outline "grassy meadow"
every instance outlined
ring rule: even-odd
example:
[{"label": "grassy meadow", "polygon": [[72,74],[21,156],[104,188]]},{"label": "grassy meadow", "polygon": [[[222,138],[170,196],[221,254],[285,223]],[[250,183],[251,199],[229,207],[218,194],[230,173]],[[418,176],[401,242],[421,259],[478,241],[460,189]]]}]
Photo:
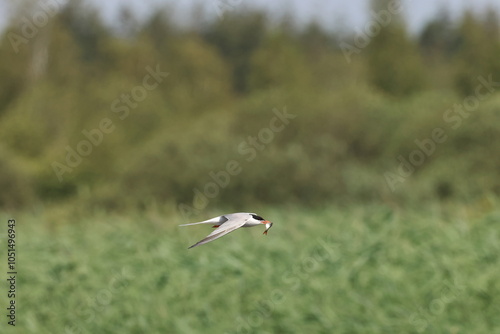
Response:
[{"label": "grassy meadow", "polygon": [[182,221],[180,217],[154,210],[127,216],[96,213],[73,221],[71,225],[54,224],[54,216],[44,211],[17,215],[18,233],[19,288],[17,333],[329,333],[500,333],[500,283],[500,236],[498,226],[500,211],[492,209],[494,203],[486,201],[481,207],[436,206],[422,210],[398,209],[381,206],[327,207],[315,210],[263,208],[259,213],[276,222],[266,238],[259,228],[242,229],[214,242],[188,250],[189,246],[211,232],[209,226],[176,227]]}]

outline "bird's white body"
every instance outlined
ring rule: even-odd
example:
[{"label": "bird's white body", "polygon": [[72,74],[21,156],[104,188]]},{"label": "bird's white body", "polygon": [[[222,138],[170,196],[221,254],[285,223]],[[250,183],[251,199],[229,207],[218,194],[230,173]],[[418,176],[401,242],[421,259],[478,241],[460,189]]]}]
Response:
[{"label": "bird's white body", "polygon": [[267,229],[263,232],[266,234],[273,224],[254,213],[235,213],[227,214],[199,222],[179,225],[180,226],[185,226],[201,224],[213,224],[216,229],[210,234],[208,236],[197,243],[189,247],[190,248],[210,242],[223,236],[241,227],[250,227],[265,224]]}]

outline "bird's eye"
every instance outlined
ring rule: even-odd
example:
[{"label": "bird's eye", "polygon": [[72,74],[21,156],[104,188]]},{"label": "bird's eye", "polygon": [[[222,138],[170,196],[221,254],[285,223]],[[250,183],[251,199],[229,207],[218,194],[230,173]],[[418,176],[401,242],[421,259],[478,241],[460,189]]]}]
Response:
[{"label": "bird's eye", "polygon": [[253,218],[257,220],[263,221],[264,219],[261,217],[257,215],[252,215]]}]

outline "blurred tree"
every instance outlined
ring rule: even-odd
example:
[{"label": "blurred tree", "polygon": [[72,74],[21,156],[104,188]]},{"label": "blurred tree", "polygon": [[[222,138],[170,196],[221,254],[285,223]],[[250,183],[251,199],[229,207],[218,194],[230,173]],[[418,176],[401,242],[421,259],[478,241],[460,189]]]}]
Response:
[{"label": "blurred tree", "polygon": [[500,19],[497,12],[493,7],[490,7],[486,10],[484,18],[484,24],[486,32],[486,33],[490,38],[493,42],[494,41],[500,42]]},{"label": "blurred tree", "polygon": [[120,36],[127,38],[131,38],[135,37],[141,28],[142,28],[133,13],[133,10],[125,5],[121,7],[120,6],[118,24],[119,24],[118,28],[118,32]]},{"label": "blurred tree", "polygon": [[17,209],[31,202],[34,198],[33,190],[29,172],[18,158],[11,152],[7,151],[4,147],[0,146],[0,190],[0,208]]},{"label": "blurred tree", "polygon": [[426,65],[427,75],[433,79],[428,82],[435,89],[449,89],[452,85],[455,72],[451,61],[458,48],[458,37],[456,28],[453,23],[448,12],[442,10],[435,18],[427,23],[422,30],[419,37],[419,44],[422,55]]},{"label": "blurred tree", "polygon": [[193,34],[191,35],[186,35],[184,39],[179,41],[172,47],[172,51],[169,55],[167,64],[178,64],[174,67],[170,65],[169,70],[171,74],[171,84],[162,87],[172,103],[172,107],[177,110],[190,111],[198,113],[208,112],[213,108],[225,103],[231,94],[231,79],[230,70],[214,46],[201,39],[198,35]]},{"label": "blurred tree", "polygon": [[[423,67],[415,45],[407,35],[404,25],[397,17],[390,18],[392,23],[381,28],[355,62],[347,66],[342,52],[332,47],[334,36],[314,23],[304,28],[294,26],[289,17],[272,28],[266,25],[264,13],[226,13],[224,19],[208,23],[201,29],[177,27],[167,12],[158,11],[142,25],[123,26],[123,30],[104,26],[95,12],[87,9],[82,1],[67,6],[15,52],[7,34],[21,30],[13,24],[5,29],[0,49],[0,153],[0,207],[29,205],[38,199],[46,203],[54,200],[110,208],[126,208],[154,201],[191,204],[196,192],[204,192],[209,204],[233,206],[246,204],[295,202],[315,205],[344,198],[360,201],[377,199],[378,194],[389,191],[381,176],[388,170],[400,172],[399,154],[410,160],[423,142],[428,152],[430,144],[424,136],[442,120],[443,111],[461,100],[448,91],[453,82],[447,79],[433,89],[408,98],[393,99],[419,90],[423,84]],[[435,152],[406,184],[413,185],[406,198],[428,198],[429,189],[437,189],[438,196],[453,198],[459,194],[481,194],[484,189],[498,192],[498,159],[493,158],[498,137],[498,98],[493,95],[478,107],[483,111],[470,116],[469,125],[448,134],[448,142]],[[498,18],[489,12],[482,20],[463,21],[457,30],[442,22],[430,22],[420,37],[419,42],[430,72],[438,78],[452,76],[466,70],[464,78],[493,73],[498,63]],[[156,85],[145,90],[144,80],[152,70],[170,73]],[[220,179],[232,159],[240,164],[242,174],[232,175],[229,183]],[[54,162],[71,165],[61,183],[51,166]],[[103,119],[111,120],[114,130],[101,136],[97,131]],[[466,159],[456,160],[467,145]],[[388,3],[381,1],[377,10],[387,9]],[[369,78],[379,90],[365,85]],[[461,182],[465,174],[470,175],[467,183]],[[451,173],[449,165],[461,166]]]},{"label": "blurred tree", "polygon": [[110,41],[111,35],[109,29],[105,27],[100,18],[97,10],[90,7],[82,0],[74,0],[67,4],[58,15],[60,21],[67,29],[80,48],[80,55],[84,61],[97,63],[103,59],[102,54],[102,49],[104,45]]},{"label": "blurred tree", "polygon": [[157,51],[161,54],[166,54],[171,46],[176,42],[175,38],[177,34],[176,28],[175,28],[167,11],[165,10],[161,10],[154,13],[146,22],[142,27],[141,32],[139,38],[148,37],[150,42]]},{"label": "blurred tree", "polygon": [[27,47],[21,49],[16,54],[8,38],[9,34],[14,33],[18,33],[8,28],[0,42],[0,59],[3,59],[0,63],[0,119],[7,109],[9,104],[22,94],[26,84],[27,78],[26,64],[30,58],[30,51]]},{"label": "blurred tree", "polygon": [[422,30],[419,37],[419,43],[423,54],[429,62],[439,62],[444,61],[444,58],[450,58],[453,53],[457,50],[458,37],[455,28],[448,12],[442,10],[435,18],[427,23]]},{"label": "blurred tree", "polygon": [[403,22],[397,15],[391,15],[387,8],[390,8],[392,1],[386,0],[375,0],[371,2],[373,10],[378,13],[382,10],[386,11],[390,17],[387,24],[381,27],[378,33],[371,40],[367,48],[368,66],[368,71],[369,79],[374,86],[391,95],[396,96],[402,96],[410,94],[422,89],[424,86],[425,81],[423,64],[417,48],[415,44],[409,37]]},{"label": "blurred tree", "polygon": [[267,37],[259,48],[252,57],[249,80],[249,90],[258,90],[282,87],[290,89],[295,87],[300,88],[309,87],[311,82],[310,70],[302,51],[291,37],[281,33],[274,33]]},{"label": "blurred tree", "polygon": [[341,89],[348,85],[355,85],[359,83],[358,79],[365,76],[364,64],[358,61],[350,62],[349,66],[345,66],[345,57],[340,48],[340,36],[337,31],[331,32],[324,29],[319,22],[312,22],[308,25],[299,31],[297,35],[298,40],[295,43],[300,50],[305,56],[308,69],[314,79],[311,82],[311,88],[318,90],[323,90],[328,91]]},{"label": "blurred tree", "polygon": [[250,12],[240,13],[232,12],[225,15],[223,19],[209,25],[202,34],[206,40],[217,48],[231,70],[233,78],[233,87],[236,92],[240,93],[247,92],[249,82],[251,57],[263,40],[266,32],[266,20],[264,14],[260,12]]},{"label": "blurred tree", "polygon": [[499,37],[500,26],[497,18],[494,12],[488,11],[484,20],[477,17],[470,11],[464,14],[458,29],[459,39],[459,46],[456,58],[457,73],[455,85],[459,92],[464,96],[474,94],[474,90],[478,83],[478,76],[486,77],[491,74],[494,79],[500,78],[500,42]]},{"label": "blurred tree", "polygon": [[300,36],[299,37],[302,48],[306,54],[314,60],[320,58],[322,54],[326,53],[332,49],[333,42],[333,38],[331,34],[327,33],[321,26],[318,22],[312,22],[306,26],[304,30],[300,32]]},{"label": "blurred tree", "polygon": [[68,27],[64,22],[64,17],[56,16],[44,33],[50,35],[45,40],[47,43],[47,51],[48,57],[46,69],[46,79],[62,86],[66,87],[77,84],[81,76],[82,67],[86,68],[90,65],[82,64],[81,59],[81,49]]}]

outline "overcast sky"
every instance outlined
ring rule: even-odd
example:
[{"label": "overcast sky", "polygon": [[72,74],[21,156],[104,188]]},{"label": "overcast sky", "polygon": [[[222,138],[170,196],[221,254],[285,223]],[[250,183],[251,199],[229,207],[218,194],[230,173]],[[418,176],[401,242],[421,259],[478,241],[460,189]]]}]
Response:
[{"label": "overcast sky", "polygon": [[[276,15],[282,14],[287,12],[291,14],[302,22],[306,22],[313,18],[315,18],[329,27],[343,27],[353,29],[362,28],[368,17],[368,0],[230,0],[107,0],[85,0],[98,8],[106,19],[111,22],[117,18],[118,9],[126,4],[139,18],[144,18],[157,8],[166,4],[176,10],[176,18],[181,20],[188,15],[189,11],[193,4],[202,3],[209,15],[216,15],[221,10],[230,11],[232,7],[239,8],[250,5],[266,9]],[[412,31],[418,31],[427,20],[431,19],[440,9],[446,9],[453,17],[457,17],[466,9],[471,9],[477,12],[482,12],[488,7],[494,8],[500,14],[500,0],[402,0],[407,21]],[[14,0],[0,0],[0,27],[4,25],[8,16],[8,7],[7,3]],[[38,0],[44,2],[56,1],[63,4],[69,0]]]},{"label": "overcast sky", "polygon": [[[288,11],[303,22],[315,18],[332,27],[339,25],[352,28],[362,27],[368,18],[369,0],[242,0],[184,0],[180,1],[166,0],[87,0],[103,8],[104,15],[109,19],[113,19],[116,8],[126,2],[140,16],[144,16],[159,5],[166,3],[172,5],[181,13],[195,3],[203,3],[210,14],[217,15],[218,8],[231,10],[231,5],[237,7],[252,4],[259,7],[265,8],[274,13],[284,13]],[[425,22],[433,17],[437,11],[445,8],[455,17],[460,15],[466,8],[479,12],[483,11],[489,6],[496,9],[500,14],[500,0],[402,0],[406,17],[412,31],[418,30]]]}]

